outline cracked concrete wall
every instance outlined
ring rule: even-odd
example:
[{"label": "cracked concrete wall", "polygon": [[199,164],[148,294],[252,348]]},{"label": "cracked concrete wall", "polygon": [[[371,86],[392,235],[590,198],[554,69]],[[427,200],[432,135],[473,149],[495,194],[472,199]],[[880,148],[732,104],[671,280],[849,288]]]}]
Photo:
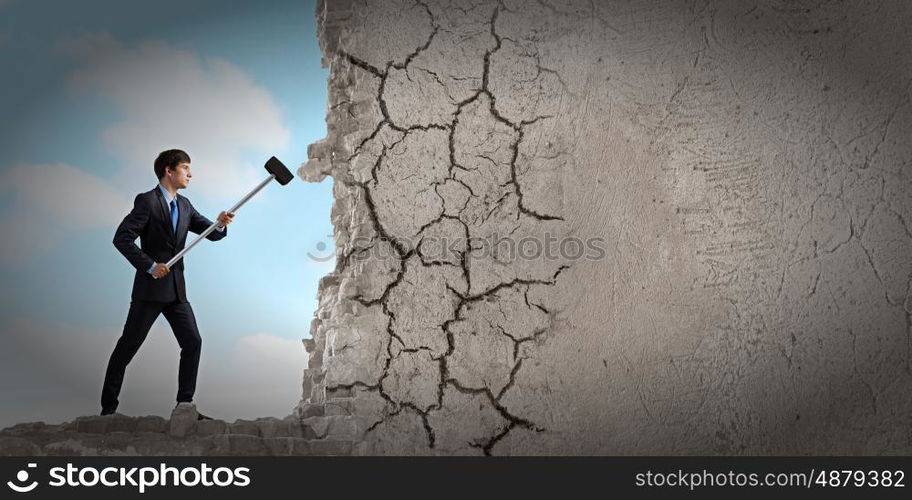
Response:
[{"label": "cracked concrete wall", "polygon": [[[322,280],[299,418],[319,423],[327,438],[354,439],[361,454],[907,454],[912,452],[912,189],[910,3],[906,2],[652,1],[324,0],[317,7],[321,46],[330,71],[327,138],[312,145],[298,175],[310,182],[333,176],[337,268]],[[603,242],[601,258],[577,258],[571,252],[538,259],[491,251],[502,240]]]}]

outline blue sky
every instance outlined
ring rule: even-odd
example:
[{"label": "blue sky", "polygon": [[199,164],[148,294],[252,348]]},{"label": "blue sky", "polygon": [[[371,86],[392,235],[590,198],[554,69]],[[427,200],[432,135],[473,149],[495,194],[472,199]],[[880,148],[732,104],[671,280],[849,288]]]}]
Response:
[{"label": "blue sky", "polygon": [[[262,164],[274,154],[294,172],[305,159],[307,145],[325,136],[327,69],[321,68],[311,1],[221,2],[210,1],[145,3],[104,1],[62,2],[0,0],[0,59],[5,75],[0,83],[3,117],[0,127],[0,230],[4,235],[0,263],[5,278],[0,286],[0,387],[4,404],[0,427],[23,421],[59,422],[96,412],[104,370],[129,308],[133,269],[111,244],[114,229],[132,205],[133,196],[157,185],[151,165],[157,152],[174,147],[186,150],[192,158],[194,179],[183,193],[209,218],[232,205],[267,175]],[[331,249],[331,179],[312,185],[296,178],[287,186],[271,184],[240,210],[224,241],[200,243],[187,257],[188,294],[204,341],[196,399],[201,411],[226,419],[287,415],[300,396],[300,379],[307,358],[299,339],[307,337],[316,302],[317,282],[333,265],[308,259],[321,241]],[[175,395],[179,349],[164,318],[160,318],[128,369],[118,411],[128,414],[169,414]]]}]

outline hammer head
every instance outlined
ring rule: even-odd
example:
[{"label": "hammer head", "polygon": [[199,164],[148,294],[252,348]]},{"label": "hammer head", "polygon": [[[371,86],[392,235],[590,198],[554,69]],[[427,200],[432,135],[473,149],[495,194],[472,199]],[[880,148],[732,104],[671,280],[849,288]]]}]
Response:
[{"label": "hammer head", "polygon": [[273,156],[265,163],[265,169],[270,173],[275,175],[275,179],[282,185],[288,184],[293,178],[292,174],[283,163]]}]

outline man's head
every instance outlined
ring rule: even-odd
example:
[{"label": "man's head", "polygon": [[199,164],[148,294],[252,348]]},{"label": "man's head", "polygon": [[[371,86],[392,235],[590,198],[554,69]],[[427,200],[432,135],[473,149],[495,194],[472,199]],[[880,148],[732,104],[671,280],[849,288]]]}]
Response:
[{"label": "man's head", "polygon": [[190,156],[185,152],[178,149],[172,149],[161,152],[156,159],[154,163],[154,167],[155,173],[161,183],[167,187],[172,187],[176,190],[186,188],[192,176],[190,169]]}]

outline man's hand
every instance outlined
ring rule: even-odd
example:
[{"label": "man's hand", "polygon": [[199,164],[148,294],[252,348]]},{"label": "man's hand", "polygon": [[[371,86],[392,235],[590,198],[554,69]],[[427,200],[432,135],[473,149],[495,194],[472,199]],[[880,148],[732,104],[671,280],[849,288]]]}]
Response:
[{"label": "man's hand", "polygon": [[160,278],[164,276],[170,272],[170,269],[163,263],[156,263],[155,267],[153,270],[152,274],[155,279]]},{"label": "man's hand", "polygon": [[221,211],[218,217],[218,223],[223,227],[225,227],[232,222],[234,215],[235,217],[235,212],[229,212]]}]

